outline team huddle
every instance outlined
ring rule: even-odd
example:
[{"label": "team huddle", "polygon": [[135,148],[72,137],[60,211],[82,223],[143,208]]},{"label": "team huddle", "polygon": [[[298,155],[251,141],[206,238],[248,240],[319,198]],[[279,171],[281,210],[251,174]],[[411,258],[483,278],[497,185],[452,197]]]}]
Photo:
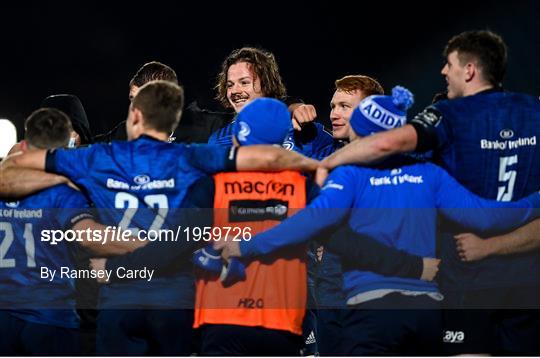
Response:
[{"label": "team huddle", "polygon": [[336,80],[331,104],[331,135],[317,121],[316,107],[288,96],[273,55],[265,50],[247,47],[235,50],[223,62],[215,87],[218,101],[229,111],[212,112],[184,102],[184,92],[173,69],[157,61],[143,65],[130,82],[128,119],[105,134],[92,136],[82,104],[74,95],[52,95],[26,119],[24,138],[0,164],[0,353],[10,355],[309,355],[365,355],[540,354],[540,310],[540,152],[535,145],[540,134],[540,102],[537,97],[503,91],[502,84],[506,69],[507,48],[500,36],[489,31],[467,31],[451,38],[444,49],[447,89],[419,114],[406,113],[415,101],[411,91],[396,85],[388,96],[376,80],[366,75],[348,75]]}]

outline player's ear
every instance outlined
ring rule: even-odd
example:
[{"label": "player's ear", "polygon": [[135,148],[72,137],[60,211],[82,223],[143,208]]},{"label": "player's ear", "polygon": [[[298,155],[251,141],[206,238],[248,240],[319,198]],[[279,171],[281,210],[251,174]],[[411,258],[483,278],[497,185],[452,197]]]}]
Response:
[{"label": "player's ear", "polygon": [[143,117],[142,112],[138,109],[134,107],[132,109],[132,116],[133,120],[132,124],[135,126],[136,125],[141,125],[143,121]]},{"label": "player's ear", "polygon": [[20,151],[24,152],[28,151],[29,147],[29,145],[27,141],[25,140],[21,140],[19,144],[18,143]]},{"label": "player's ear", "polygon": [[474,63],[470,62],[465,65],[465,80],[468,82],[472,80],[477,74],[478,69]]}]

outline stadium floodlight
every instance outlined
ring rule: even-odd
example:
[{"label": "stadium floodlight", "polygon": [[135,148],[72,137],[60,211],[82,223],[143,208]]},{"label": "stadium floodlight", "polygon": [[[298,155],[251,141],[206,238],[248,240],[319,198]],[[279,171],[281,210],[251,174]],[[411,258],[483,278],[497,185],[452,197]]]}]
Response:
[{"label": "stadium floodlight", "polygon": [[17,131],[15,126],[10,120],[6,119],[0,119],[0,158],[6,157],[9,151],[17,141]]}]

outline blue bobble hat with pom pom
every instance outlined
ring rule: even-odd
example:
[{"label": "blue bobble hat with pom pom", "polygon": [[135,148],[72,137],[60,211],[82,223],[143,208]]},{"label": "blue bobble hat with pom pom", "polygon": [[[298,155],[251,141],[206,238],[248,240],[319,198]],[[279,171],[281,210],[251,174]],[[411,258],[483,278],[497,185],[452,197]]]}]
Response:
[{"label": "blue bobble hat with pom pom", "polygon": [[240,145],[271,144],[278,145],[282,145],[287,137],[292,126],[289,112],[286,105],[282,102],[276,99],[270,98],[257,98],[246,106],[239,112],[233,125],[233,133]]},{"label": "blue bobble hat with pom pom", "polygon": [[376,95],[365,98],[353,112],[350,120],[350,124],[355,133],[361,136],[367,136],[372,134],[378,132],[403,126],[406,122],[406,111],[411,107],[414,102],[413,94],[405,88],[400,86],[397,86],[392,89],[392,96]]}]

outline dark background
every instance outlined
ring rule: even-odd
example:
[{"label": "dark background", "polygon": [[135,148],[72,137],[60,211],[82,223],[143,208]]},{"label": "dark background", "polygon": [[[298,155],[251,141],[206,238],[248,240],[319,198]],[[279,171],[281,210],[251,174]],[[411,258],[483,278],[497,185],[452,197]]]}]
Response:
[{"label": "dark background", "polygon": [[351,1],[306,2],[282,1],[245,2],[177,1],[111,2],[89,1],[20,3],[0,6],[0,118],[9,118],[17,124],[20,138],[24,118],[39,106],[42,99],[51,94],[70,93],[78,95],[84,104],[94,133],[102,133],[126,117],[128,102],[128,82],[139,67],[147,61],[158,60],[173,67],[184,85],[188,99],[197,99],[203,108],[220,109],[219,105],[213,101],[213,83],[221,63],[231,50],[245,45],[260,46],[274,53],[280,66],[281,73],[290,94],[316,106],[321,121],[327,121],[334,80],[348,74],[366,74],[377,78],[388,92],[396,83],[408,87],[416,96],[415,111],[428,104],[435,92],[445,89],[445,83],[439,73],[443,63],[441,53],[447,40],[453,35],[468,29],[490,29],[501,34],[509,46],[509,68],[505,85],[506,89],[540,95],[540,4],[536,1],[517,1],[502,3],[491,1],[473,2],[455,1],[430,4],[426,2]]}]

